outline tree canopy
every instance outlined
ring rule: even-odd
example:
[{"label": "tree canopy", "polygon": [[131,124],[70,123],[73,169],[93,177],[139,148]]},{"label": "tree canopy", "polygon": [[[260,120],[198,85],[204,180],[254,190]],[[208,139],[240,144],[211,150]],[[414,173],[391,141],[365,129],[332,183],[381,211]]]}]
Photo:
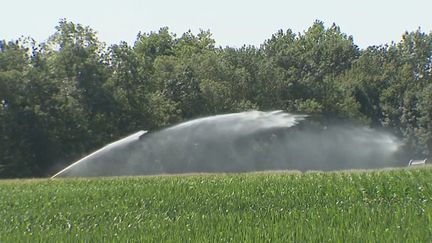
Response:
[{"label": "tree canopy", "polygon": [[289,30],[280,30],[259,46],[227,47],[217,47],[210,31],[202,31],[196,34],[189,31],[179,36],[171,33],[167,27],[148,33],[139,33],[133,45],[123,42],[109,46],[98,40],[96,31],[87,26],[79,25],[64,19],[55,27],[55,32],[45,43],[38,43],[30,38],[7,41],[0,41],[0,177],[36,177],[49,175],[83,155],[117,138],[138,130],[156,130],[189,119],[200,116],[257,109],[266,110],[280,109],[290,112],[319,113],[329,117],[346,118],[369,125],[388,129],[404,139],[406,148],[415,156],[429,156],[432,152],[432,33],[426,34],[419,29],[404,34],[400,42],[361,49],[355,45],[352,37],[342,32],[336,24],[326,27],[323,22],[317,21],[305,32],[296,34]]}]

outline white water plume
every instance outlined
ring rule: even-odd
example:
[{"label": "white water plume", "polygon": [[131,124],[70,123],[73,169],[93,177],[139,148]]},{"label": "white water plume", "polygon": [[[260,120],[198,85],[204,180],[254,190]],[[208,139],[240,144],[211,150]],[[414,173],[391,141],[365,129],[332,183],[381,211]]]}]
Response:
[{"label": "white water plume", "polygon": [[319,125],[309,121],[307,115],[291,114],[280,111],[263,112],[259,111],[251,111],[238,113],[219,115],[196,119],[173,126],[166,129],[143,136],[134,134],[123,142],[112,144],[99,150],[95,153],[82,159],[55,175],[60,177],[67,176],[108,176],[141,175],[176,173],[225,172],[233,172],[275,170],[328,170],[366,168],[379,168],[399,165],[395,157],[400,143],[394,136],[368,128],[351,125],[335,125],[331,124]]}]

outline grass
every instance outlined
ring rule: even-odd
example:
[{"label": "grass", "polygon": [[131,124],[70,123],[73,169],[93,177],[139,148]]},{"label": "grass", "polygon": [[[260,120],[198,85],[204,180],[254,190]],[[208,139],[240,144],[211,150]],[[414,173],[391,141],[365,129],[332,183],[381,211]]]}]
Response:
[{"label": "grass", "polygon": [[165,242],[372,242],[432,242],[432,167],[383,171],[290,173],[256,173],[212,175],[164,176],[86,179],[22,180],[0,181],[0,242]]}]

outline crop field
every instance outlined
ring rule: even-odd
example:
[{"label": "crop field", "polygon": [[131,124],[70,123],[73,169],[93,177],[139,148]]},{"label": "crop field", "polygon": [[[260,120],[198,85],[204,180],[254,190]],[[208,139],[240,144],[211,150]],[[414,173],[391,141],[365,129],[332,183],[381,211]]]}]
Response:
[{"label": "crop field", "polygon": [[290,173],[274,172],[258,173],[193,175],[75,179],[10,180],[0,181],[0,242],[127,242],[303,242],[307,241],[324,242],[432,242],[432,167],[422,168],[372,171]]}]

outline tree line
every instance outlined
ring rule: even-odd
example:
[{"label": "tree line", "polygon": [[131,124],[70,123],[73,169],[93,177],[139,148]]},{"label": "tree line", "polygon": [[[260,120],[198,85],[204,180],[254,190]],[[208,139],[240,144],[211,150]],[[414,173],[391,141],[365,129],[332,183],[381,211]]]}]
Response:
[{"label": "tree line", "polygon": [[322,21],[316,21],[303,34],[280,30],[258,47],[244,46],[240,48],[216,47],[210,31],[200,31],[197,35],[189,31],[179,36],[172,33],[166,27],[154,32],[138,34],[134,44],[130,45],[125,42],[108,46],[99,40],[95,31],[89,27],[64,20],[59,21],[54,34],[44,43],[36,43],[32,38],[22,38],[12,41],[0,41],[0,177],[36,177],[49,175],[65,166],[81,156],[107,143],[138,130],[156,130],[194,117],[256,109],[321,114],[327,117],[339,117],[390,130],[404,140],[406,149],[414,156],[428,156],[432,150],[432,33],[427,34],[419,30],[404,33],[400,42],[360,49],[354,42],[352,37],[345,34],[334,24],[327,28]]}]

